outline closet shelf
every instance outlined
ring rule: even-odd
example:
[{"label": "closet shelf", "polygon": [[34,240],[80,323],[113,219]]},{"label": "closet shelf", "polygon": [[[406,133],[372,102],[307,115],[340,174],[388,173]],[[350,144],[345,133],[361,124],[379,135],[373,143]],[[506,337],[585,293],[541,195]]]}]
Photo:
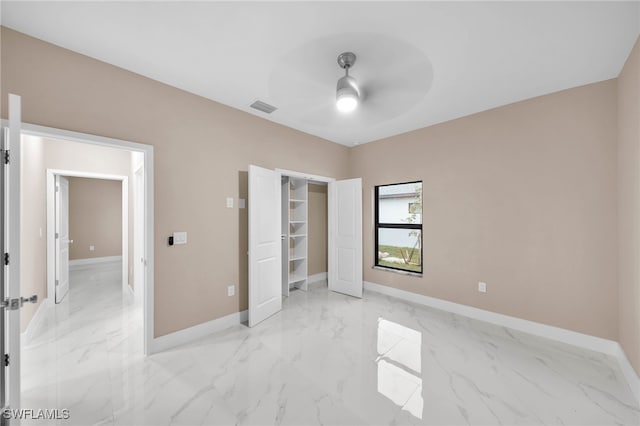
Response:
[{"label": "closet shelf", "polygon": [[285,176],[282,180],[282,196],[281,200],[282,216],[282,232],[285,236],[282,242],[282,291],[284,296],[288,296],[292,287],[306,291],[308,290],[307,274],[308,270],[308,242],[309,234],[308,211],[310,202],[308,192],[308,182],[304,179]]},{"label": "closet shelf", "polygon": [[306,276],[300,275],[290,275],[289,278],[289,284],[290,284],[303,281],[306,280]]}]

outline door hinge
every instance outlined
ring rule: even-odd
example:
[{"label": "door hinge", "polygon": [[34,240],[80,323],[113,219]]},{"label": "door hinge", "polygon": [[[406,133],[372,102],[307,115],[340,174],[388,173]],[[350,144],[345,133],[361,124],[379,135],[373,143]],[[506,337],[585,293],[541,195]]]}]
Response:
[{"label": "door hinge", "polygon": [[22,305],[21,300],[20,298],[8,298],[1,302],[0,303],[0,307],[10,311],[12,310],[16,310],[20,309]]},{"label": "door hinge", "polygon": [[55,281],[55,286],[58,286],[59,285],[59,281],[57,278]]},{"label": "door hinge", "polygon": [[56,232],[55,234],[55,238],[58,239],[59,237],[59,233]]},{"label": "door hinge", "polygon": [[3,158],[4,164],[9,164],[10,162],[10,151],[8,150],[4,150],[3,154]]},{"label": "door hinge", "polygon": [[4,266],[9,265],[10,261],[10,258],[9,253],[4,253]]},{"label": "door hinge", "polygon": [[5,367],[8,366],[9,366],[10,362],[10,355],[7,353],[5,353],[4,356],[4,363]]}]

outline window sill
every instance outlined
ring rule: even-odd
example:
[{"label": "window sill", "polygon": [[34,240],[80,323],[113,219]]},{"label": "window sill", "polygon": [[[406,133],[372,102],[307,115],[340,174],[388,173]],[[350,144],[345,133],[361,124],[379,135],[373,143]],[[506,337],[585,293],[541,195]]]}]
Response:
[{"label": "window sill", "polygon": [[391,268],[389,268],[382,266],[375,266],[375,265],[371,268],[374,269],[392,272],[399,274],[417,277],[421,277],[424,275],[421,273],[409,271],[405,271]]}]

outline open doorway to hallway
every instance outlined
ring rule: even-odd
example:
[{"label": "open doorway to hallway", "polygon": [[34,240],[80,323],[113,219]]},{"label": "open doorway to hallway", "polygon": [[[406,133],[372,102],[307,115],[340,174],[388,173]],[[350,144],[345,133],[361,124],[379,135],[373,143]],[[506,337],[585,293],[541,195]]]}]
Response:
[{"label": "open doorway to hallway", "polygon": [[[100,420],[105,394],[109,394],[110,380],[123,359],[137,359],[145,356],[150,331],[147,292],[149,274],[145,270],[149,264],[149,230],[151,225],[146,160],[149,151],[128,149],[115,143],[99,143],[37,132],[24,132],[22,140],[22,196],[21,251],[30,262],[23,263],[22,291],[37,293],[43,301],[32,311],[23,311],[22,350],[22,399],[24,406],[72,407],[79,418]],[[68,276],[68,290],[60,293],[62,280]],[[62,209],[60,193],[65,191],[67,203]],[[60,226],[61,216],[66,216],[67,226]],[[68,262],[59,262],[65,251]],[[73,386],[64,386],[70,379],[75,381]]]}]

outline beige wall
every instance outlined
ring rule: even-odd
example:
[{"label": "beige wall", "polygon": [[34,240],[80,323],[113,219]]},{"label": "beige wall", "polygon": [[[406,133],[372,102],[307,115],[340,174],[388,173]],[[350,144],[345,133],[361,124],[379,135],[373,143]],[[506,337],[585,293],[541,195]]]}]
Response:
[{"label": "beige wall", "polygon": [[[226,209],[225,197],[246,197],[246,173],[249,164],[286,169],[339,178],[348,176],[348,153],[347,148],[262,119],[7,29],[2,27],[1,63],[2,111],[6,111],[6,93],[14,93],[22,96],[24,122],[133,141],[154,146],[155,168],[155,335],[159,336],[246,309],[247,305],[246,209]],[[169,247],[165,242],[173,231],[189,232],[188,245]],[[239,289],[235,297],[227,297],[226,287],[238,283]]]},{"label": "beige wall", "polygon": [[[363,177],[364,277],[367,281],[610,339],[617,339],[616,224],[616,81],[610,80],[525,101],[354,148],[350,156],[352,177]],[[423,180],[424,236],[424,275],[416,277],[372,269],[374,258],[372,215],[374,185]],[[488,284],[487,294],[477,292],[478,280]]]},{"label": "beige wall", "polygon": [[[22,139],[22,163],[21,175],[23,190],[21,196],[21,224],[22,240],[21,251],[22,259],[29,259],[21,263],[21,285],[24,294],[37,294],[40,302],[47,297],[46,280],[46,256],[47,252],[46,227],[46,170],[50,169],[127,176],[131,174],[131,154],[127,151],[66,141],[28,136]],[[21,311],[21,327],[23,332],[39,304],[30,306]],[[132,239],[129,238],[129,262],[131,266],[132,250]]]},{"label": "beige wall", "polygon": [[308,191],[309,202],[308,223],[309,242],[308,253],[309,258],[308,263],[308,275],[313,275],[327,272],[327,241],[328,237],[327,232],[327,185],[308,184]]},{"label": "beige wall", "polygon": [[[69,177],[69,225],[70,237],[74,242],[70,247],[70,260],[122,255],[122,181],[74,177]],[[90,246],[94,246],[94,251],[90,251]]]},{"label": "beige wall", "polygon": [[[640,365],[638,344],[638,274],[635,269],[640,240],[635,221],[640,205],[637,189],[640,170],[637,154],[637,46],[619,81],[607,81],[532,99],[351,149],[333,144],[3,28],[1,49],[2,111],[6,111],[6,93],[15,93],[23,96],[23,120],[27,122],[134,141],[155,146],[155,280],[156,337],[247,308],[247,209],[226,209],[225,197],[247,198],[247,164],[276,167],[335,177],[362,176],[364,184],[364,228],[365,280],[611,339],[620,338],[636,368]],[[421,279],[371,269],[374,254],[371,216],[373,185],[413,180],[424,180],[425,273]],[[627,216],[620,212],[620,234],[631,230],[632,238],[619,244],[626,257],[617,262],[618,180],[620,184],[620,207],[631,206]],[[169,248],[165,237],[177,230],[189,231],[189,245]],[[226,285],[239,283],[237,297],[226,297]],[[486,295],[476,292],[479,279],[489,283]],[[40,241],[34,228],[22,229],[34,243]],[[619,157],[616,145],[618,131],[632,135],[621,139]],[[39,265],[31,272],[36,282],[43,274]],[[618,295],[617,274],[627,278]],[[310,263],[310,273],[323,271]]]},{"label": "beige wall", "polygon": [[24,304],[21,310],[21,331],[24,332],[29,322],[42,302],[47,296],[46,283],[46,205],[44,151],[43,141],[39,138],[30,138],[22,140],[21,175],[21,245],[20,250],[22,259],[20,270],[22,296],[29,296],[36,294],[38,298],[38,304]]},{"label": "beige wall", "polygon": [[640,373],[640,172],[640,40],[639,38],[618,79],[618,136],[619,140],[618,163],[618,245],[619,268],[618,272],[619,288],[619,334],[620,342],[636,371]]}]

